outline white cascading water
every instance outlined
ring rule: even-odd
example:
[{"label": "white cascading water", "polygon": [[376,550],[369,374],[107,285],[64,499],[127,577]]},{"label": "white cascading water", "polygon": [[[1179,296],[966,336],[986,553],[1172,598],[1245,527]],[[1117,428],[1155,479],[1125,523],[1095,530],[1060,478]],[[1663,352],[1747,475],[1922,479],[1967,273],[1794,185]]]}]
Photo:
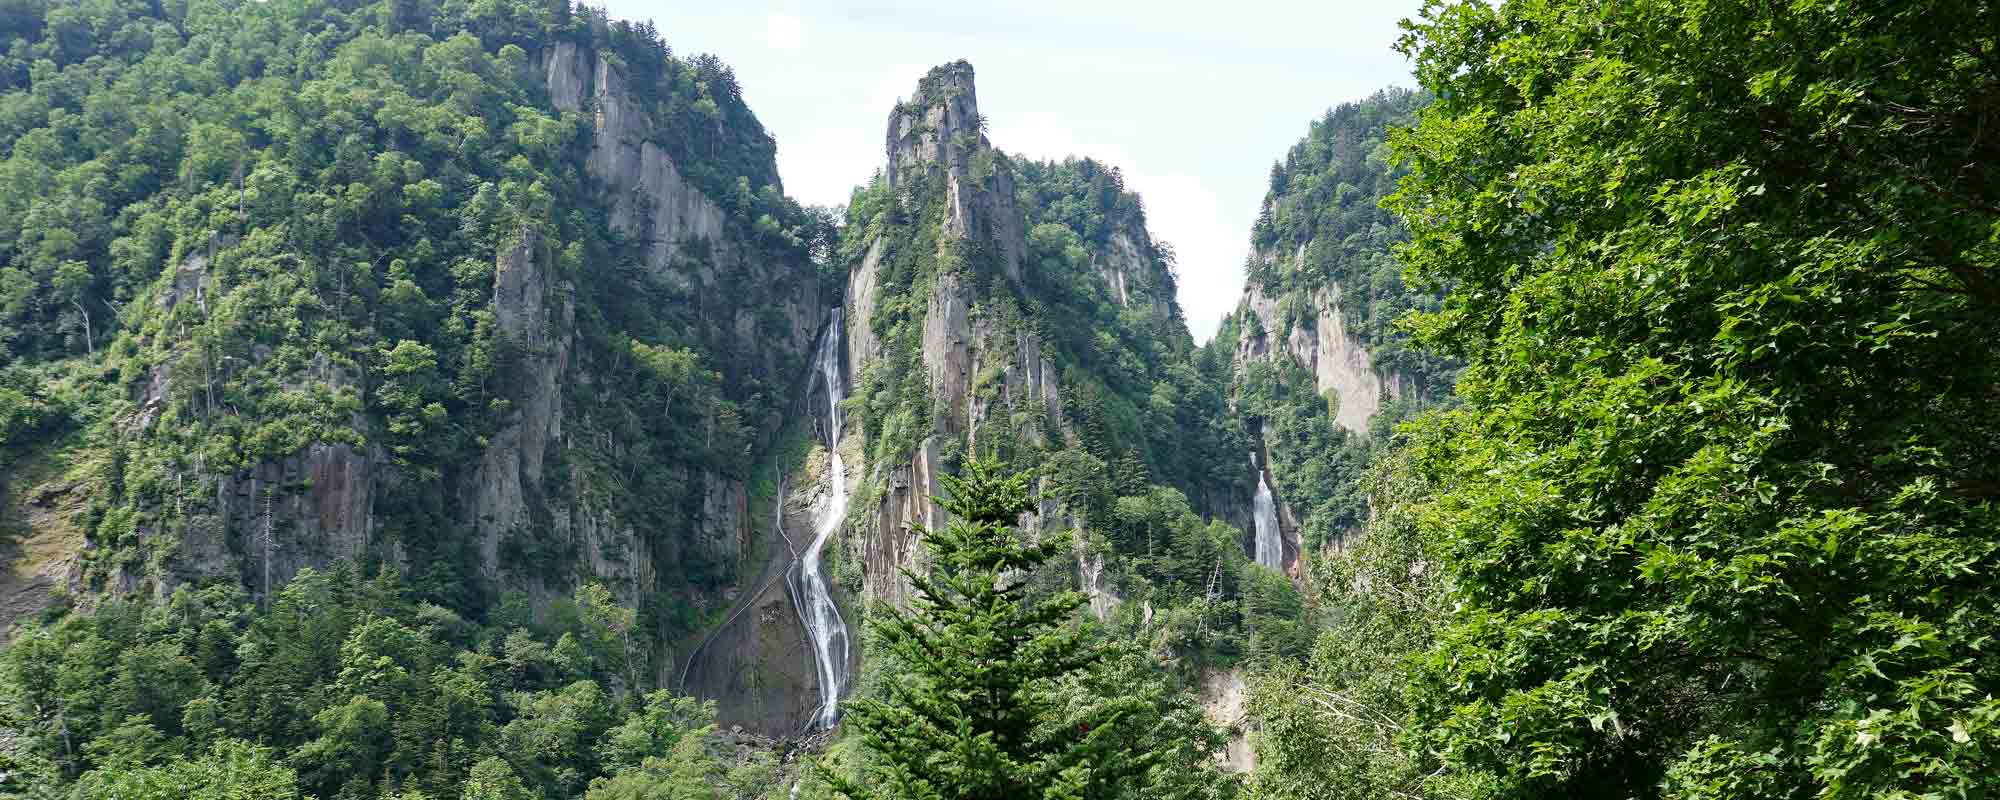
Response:
[{"label": "white cascading water", "polygon": [[842,417],[839,406],[845,396],[840,367],[842,311],[836,306],[815,355],[815,370],[826,391],[827,403],[824,426],[828,441],[829,462],[824,481],[823,498],[815,519],[814,537],[800,558],[800,615],[814,647],[822,700],[817,720],[819,727],[831,728],[837,720],[838,702],[848,676],[848,630],[832,598],[822,566],[821,551],[845,519],[847,504],[845,465],[838,448],[842,437]]},{"label": "white cascading water", "polygon": [[1264,472],[1253,453],[1252,464],[1257,467],[1258,483],[1253,503],[1255,535],[1255,561],[1261,565],[1274,569],[1282,569],[1282,542],[1273,494],[1265,477]]}]

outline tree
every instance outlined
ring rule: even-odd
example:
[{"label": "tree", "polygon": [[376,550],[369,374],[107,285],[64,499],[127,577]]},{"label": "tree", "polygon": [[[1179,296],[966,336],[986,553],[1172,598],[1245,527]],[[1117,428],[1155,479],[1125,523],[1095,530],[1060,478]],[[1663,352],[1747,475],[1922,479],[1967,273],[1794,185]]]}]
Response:
[{"label": "tree", "polygon": [[1425,779],[1438,765],[1430,754],[1397,746],[1409,727],[1409,661],[1427,650],[1447,611],[1442,573],[1428,563],[1427,542],[1414,511],[1430,490],[1413,479],[1405,457],[1395,452],[1371,471],[1368,482],[1372,512],[1364,532],[1349,546],[1327,552],[1310,562],[1320,612],[1317,641],[1305,659],[1276,659],[1252,681],[1248,710],[1260,725],[1256,735],[1257,765],[1251,780],[1251,795],[1272,800],[1456,796],[1433,785],[1426,793]]},{"label": "tree", "polygon": [[1017,539],[1011,524],[1030,508],[1026,473],[1006,475],[989,463],[971,459],[958,476],[943,476],[949,496],[939,501],[952,518],[944,530],[923,530],[935,570],[929,576],[905,572],[916,591],[913,613],[891,610],[875,630],[899,679],[887,685],[887,700],[858,700],[850,710],[850,723],[876,758],[864,782],[828,775],[838,792],[852,798],[962,798],[966,800],[1113,796],[1138,784],[1159,754],[1119,748],[1129,741],[1125,728],[1140,702],[1131,698],[1098,699],[1078,709],[1058,702],[1061,682],[1089,672],[1106,654],[1070,622],[1086,599],[1073,590],[1031,601],[1023,576],[1068,549],[1061,536],[1028,546]]},{"label": "tree", "polygon": [[631,714],[623,722],[606,733],[598,748],[602,762],[611,767],[632,767],[640,765],[648,756],[666,752],[685,738],[701,739],[713,732],[715,717],[715,704],[661,690],[646,695],[644,706]]},{"label": "tree", "polygon": [[498,757],[487,757],[476,763],[471,769],[463,785],[461,796],[462,800],[528,800],[535,796],[506,762]]},{"label": "tree", "polygon": [[300,797],[293,772],[274,761],[269,750],[238,740],[225,740],[214,745],[208,753],[197,759],[171,761],[160,766],[136,768],[108,768],[87,774],[81,780],[76,796],[114,798],[129,800],[289,800]]},{"label": "tree", "polygon": [[1994,7],[1986,2],[1814,3],[1529,0],[1430,4],[1402,43],[1436,102],[1395,143],[1414,169],[1391,202],[1414,233],[1401,255],[1414,272],[1453,288],[1442,310],[1415,321],[1426,341],[1469,360],[1459,388],[1466,405],[1420,428],[1414,465],[1438,493],[1417,513],[1440,538],[1458,609],[1416,674],[1418,744],[1503,797],[1968,797],[2000,785],[2000,570],[2000,346],[2000,278],[1992,234],[2000,220],[2000,141],[1987,130],[2000,105]]},{"label": "tree", "polygon": [[706,752],[707,735],[688,736],[675,743],[664,757],[646,757],[640,765],[620,771],[614,776],[593,780],[585,796],[585,800],[724,800],[723,769],[720,760]]}]

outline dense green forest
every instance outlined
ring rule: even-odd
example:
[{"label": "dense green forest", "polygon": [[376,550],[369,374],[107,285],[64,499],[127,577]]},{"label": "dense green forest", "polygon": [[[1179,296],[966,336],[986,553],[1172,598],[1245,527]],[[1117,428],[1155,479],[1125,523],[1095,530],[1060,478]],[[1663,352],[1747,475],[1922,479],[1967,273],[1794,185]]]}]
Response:
[{"label": "dense green forest", "polygon": [[767,755],[725,760],[710,707],[666,692],[619,696],[607,688],[627,684],[644,655],[633,648],[634,613],[597,586],[586,587],[535,624],[522,604],[502,605],[483,626],[421,600],[394,574],[365,578],[346,568],[330,574],[304,573],[261,607],[227,586],[177,593],[166,604],[115,603],[46,628],[20,630],[1,658],[8,681],[8,726],[26,738],[11,747],[0,789],[11,797],[113,797],[146,800],[298,797],[513,800],[535,797],[712,798],[751,796],[768,788],[773,765]]},{"label": "dense green forest", "polygon": [[1402,428],[1409,446],[1382,466],[1363,545],[1320,565],[1329,625],[1313,655],[1260,692],[1270,760],[1252,782],[1255,796],[1621,797],[1724,798],[1985,797],[2000,783],[2000,666],[1991,643],[2000,626],[1996,332],[1996,142],[1985,130],[2000,103],[1994,9],[1986,3],[1595,3],[1431,3],[1401,43],[1434,101],[1389,143],[1410,170],[1386,205],[1411,231],[1396,253],[1411,274],[1448,289],[1441,306],[1405,319],[1418,345],[1465,361],[1455,405]]},{"label": "dense green forest", "polygon": [[[2000,12],[1975,0],[1801,3],[1555,0],[1427,2],[1398,43],[1419,84],[1332,106],[1275,165],[1250,244],[1245,305],[1198,347],[1175,299],[1181,266],[1116,166],[1012,157],[986,142],[965,61],[938,66],[891,115],[888,164],[835,211],[785,198],[768,136],[720,60],[676,54],[656,30],[557,0],[0,0],[0,552],[17,561],[67,547],[55,595],[19,601],[20,565],[1,577],[12,625],[0,647],[0,798],[160,800],[706,800],[710,798],[1664,799],[1985,798],[2000,776],[2000,139]],[[748,731],[685,690],[690,645],[787,562],[785,521],[818,507],[819,445],[854,449],[853,501],[826,562],[857,641],[859,672],[838,727]],[[809,349],[839,302],[869,340],[843,359],[849,441],[816,442],[800,416]],[[1255,452],[1298,560],[1273,571],[1248,554]],[[599,156],[616,147],[655,150],[688,193],[604,173]],[[937,514],[878,531],[897,492],[925,494],[917,469],[937,470]],[[508,528],[479,494],[496,459],[528,500]],[[664,243],[649,228],[662,198],[716,226]],[[355,495],[361,534],[333,553],[309,536]],[[362,495],[344,494],[299,462],[374,465]],[[1219,720],[1230,686],[1248,686],[1244,717]],[[909,583],[904,602],[869,595],[872,581]],[[748,615],[766,631],[808,622]]]}]

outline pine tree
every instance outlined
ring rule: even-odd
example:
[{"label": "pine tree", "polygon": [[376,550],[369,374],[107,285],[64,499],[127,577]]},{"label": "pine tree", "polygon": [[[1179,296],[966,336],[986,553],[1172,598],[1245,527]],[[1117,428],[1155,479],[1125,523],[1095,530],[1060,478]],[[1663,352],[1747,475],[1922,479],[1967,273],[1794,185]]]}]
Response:
[{"label": "pine tree", "polygon": [[1135,792],[1158,755],[1133,745],[1141,740],[1126,724],[1145,710],[1141,701],[1130,697],[1061,703],[1059,691],[1066,680],[1088,675],[1106,654],[1070,621],[1086,599],[1075,591],[1033,601],[1022,577],[1068,548],[1061,536],[1025,546],[1011,526],[1029,506],[1026,474],[1003,475],[995,465],[974,460],[965,465],[962,476],[943,478],[950,497],[939,499],[953,521],[943,530],[922,531],[936,565],[931,575],[908,574],[917,593],[913,613],[891,610],[876,629],[890,659],[901,668],[883,700],[862,700],[851,706],[850,721],[875,757],[864,782],[827,774],[839,793],[850,798],[1001,800],[1127,796]]}]

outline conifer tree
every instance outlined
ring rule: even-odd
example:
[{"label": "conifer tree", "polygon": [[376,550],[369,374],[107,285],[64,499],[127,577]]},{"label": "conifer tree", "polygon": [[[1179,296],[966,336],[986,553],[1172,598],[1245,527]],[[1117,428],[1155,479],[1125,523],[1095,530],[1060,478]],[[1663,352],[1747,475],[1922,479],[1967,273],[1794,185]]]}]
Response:
[{"label": "conifer tree", "polygon": [[1124,728],[1144,711],[1142,701],[1130,697],[1063,703],[1058,692],[1065,679],[1085,675],[1102,661],[1106,652],[1070,622],[1086,598],[1072,591],[1032,600],[1023,577],[1068,548],[1062,536],[1024,545],[1011,525],[1029,507],[1026,474],[1003,474],[991,463],[970,461],[960,477],[943,477],[950,496],[939,500],[952,517],[945,529],[923,531],[935,564],[930,576],[906,572],[916,591],[913,613],[891,610],[875,629],[898,672],[884,699],[855,702],[849,720],[876,758],[863,782],[828,774],[837,791],[850,798],[985,799],[1112,797],[1131,795],[1158,756],[1131,745],[1141,739]]}]

